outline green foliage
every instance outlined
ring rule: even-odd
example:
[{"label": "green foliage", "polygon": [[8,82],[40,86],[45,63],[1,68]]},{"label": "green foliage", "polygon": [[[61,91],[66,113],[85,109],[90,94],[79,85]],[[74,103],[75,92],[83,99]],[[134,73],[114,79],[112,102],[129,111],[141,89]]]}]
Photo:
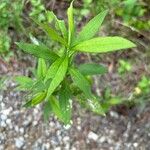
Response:
[{"label": "green foliage", "polygon": [[119,9],[119,7],[115,9],[116,14],[122,17],[124,22],[129,25],[136,27],[138,29],[144,29],[148,30],[150,26],[150,21],[145,20],[145,21],[140,18],[146,14],[144,13],[148,13],[148,9],[145,6],[145,5],[144,1],[136,0],[124,0],[121,7]]},{"label": "green foliage", "polygon": [[127,61],[123,60],[119,60],[119,64],[118,73],[121,75],[131,71],[132,69],[132,65]]},{"label": "green foliage", "polygon": [[[92,92],[91,83],[86,76],[93,75],[102,74],[108,71],[106,68],[102,66],[94,64],[84,64],[76,68],[73,59],[76,54],[80,51],[82,52],[101,53],[110,52],[121,49],[131,48],[136,46],[132,42],[120,37],[109,37],[93,38],[105,17],[107,12],[107,10],[99,14],[86,25],[80,33],[76,33],[76,28],[73,15],[73,1],[67,11],[68,19],[68,31],[66,30],[66,26],[63,21],[59,21],[51,11],[51,15],[54,16],[54,25],[52,29],[52,22],[48,22],[40,23],[37,20],[36,23],[46,32],[50,38],[58,42],[62,46],[61,51],[62,49],[61,56],[59,52],[55,53],[48,48],[42,44],[36,45],[24,43],[21,42],[17,44],[22,50],[35,56],[39,58],[38,62],[37,71],[37,75],[34,80],[24,77],[18,77],[17,80],[20,85],[21,89],[27,89],[32,94],[32,98],[25,104],[29,107],[32,107],[40,103],[44,103],[44,118],[46,119],[53,112],[58,118],[60,120],[66,124],[70,123],[72,108],[72,104],[73,96],[77,97],[80,104],[91,110],[96,113],[104,115],[105,110],[102,105],[99,97],[98,97]],[[108,104],[113,105],[118,102],[115,100],[111,100]],[[22,78],[24,80],[19,80]],[[30,88],[27,87],[30,86]]]},{"label": "green foliage", "polygon": [[84,63],[86,64],[81,64],[78,68],[80,72],[84,75],[95,75],[108,73],[106,72],[108,71],[107,68],[102,65],[97,64],[93,63]]},{"label": "green foliage", "polygon": [[13,1],[13,2],[9,0],[1,0],[0,3],[0,54],[2,54],[6,56],[8,54],[10,47],[11,39],[9,34],[8,33],[8,29],[9,27],[13,28],[17,31],[23,30],[22,22],[22,18],[20,16],[22,12],[24,1],[24,0]]},{"label": "green foliage", "polygon": [[44,14],[45,9],[44,5],[43,5],[41,0],[30,0],[32,6],[31,11],[29,15],[32,17],[34,17],[40,22],[46,19],[45,15]]}]

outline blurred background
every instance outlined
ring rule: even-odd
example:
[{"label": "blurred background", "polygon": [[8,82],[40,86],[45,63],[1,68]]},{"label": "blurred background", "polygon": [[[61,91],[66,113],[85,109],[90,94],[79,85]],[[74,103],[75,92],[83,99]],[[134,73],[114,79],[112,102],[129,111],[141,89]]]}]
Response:
[{"label": "blurred background", "polygon": [[14,43],[20,41],[31,42],[35,37],[49,46],[52,50],[56,51],[60,48],[57,44],[50,40],[32,20],[31,17],[36,18],[39,22],[44,21],[50,21],[51,17],[49,13],[45,14],[46,10],[52,11],[61,19],[67,20],[66,11],[70,4],[71,0],[0,0],[0,150],[14,150],[18,149],[31,150],[47,150],[51,149],[58,150],[64,149],[69,150],[132,150],[150,150],[150,60],[150,0],[75,0],[74,5],[74,11],[76,23],[79,31],[86,22],[103,10],[108,9],[109,12],[98,34],[100,36],[113,36],[118,35],[126,38],[137,44],[137,48],[131,49],[124,51],[98,55],[98,54],[87,55],[82,53],[76,56],[76,64],[92,61],[107,66],[109,71],[106,75],[94,77],[94,90],[102,96],[107,101],[111,100],[114,102],[107,106],[107,117],[98,116],[82,108],[74,99],[73,121],[72,126],[65,126],[52,117],[46,125],[43,121],[42,110],[41,105],[33,109],[25,110],[21,106],[26,96],[24,92],[15,90],[16,84],[13,79],[17,75],[24,75],[32,77],[37,61],[33,56],[23,53]]}]

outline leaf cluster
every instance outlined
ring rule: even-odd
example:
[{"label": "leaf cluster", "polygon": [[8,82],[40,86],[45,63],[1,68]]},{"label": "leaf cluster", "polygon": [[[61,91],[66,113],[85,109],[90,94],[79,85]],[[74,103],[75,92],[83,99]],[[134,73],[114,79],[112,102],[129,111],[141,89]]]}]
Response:
[{"label": "leaf cluster", "polygon": [[72,100],[76,97],[80,103],[82,105],[96,113],[104,115],[105,113],[100,101],[99,97],[92,92],[91,85],[93,83],[88,80],[88,77],[99,74],[103,74],[107,72],[107,68],[102,65],[93,63],[88,63],[77,66],[74,62],[74,57],[77,53],[81,52],[92,53],[99,53],[114,52],[112,51],[123,49],[135,47],[135,44],[128,40],[124,38],[116,36],[112,37],[94,37],[98,31],[108,11],[107,10],[100,13],[92,19],[83,27],[79,33],[75,32],[77,31],[74,19],[74,16],[73,1],[67,11],[68,21],[67,26],[63,20],[59,20],[54,14],[53,12],[48,12],[51,14],[52,18],[51,22],[45,22],[41,23],[34,19],[33,19],[48,36],[52,40],[59,43],[62,47],[60,52],[56,52],[52,50],[41,42],[37,44],[32,44],[20,42],[16,43],[23,51],[31,54],[38,58],[38,64],[36,72],[36,77],[34,80],[28,77],[17,77],[16,80],[19,84],[18,89],[25,90],[29,91],[31,95],[33,95],[31,99],[27,101],[24,105],[26,107],[33,107],[38,104],[43,103],[44,114],[44,118],[47,119],[51,113],[55,114],[59,119],[66,124],[69,124],[71,119],[72,105]]}]

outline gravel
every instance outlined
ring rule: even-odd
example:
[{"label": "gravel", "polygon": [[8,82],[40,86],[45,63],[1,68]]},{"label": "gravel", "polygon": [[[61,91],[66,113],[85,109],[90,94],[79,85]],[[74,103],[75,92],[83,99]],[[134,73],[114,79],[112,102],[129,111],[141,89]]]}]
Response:
[{"label": "gravel", "polygon": [[80,108],[78,104],[74,103],[73,121],[72,125],[65,126],[59,122],[56,118],[51,117],[47,125],[43,122],[42,111],[40,106],[34,108],[26,110],[21,107],[23,99],[23,95],[14,91],[8,90],[14,88],[15,84],[10,80],[6,91],[0,95],[0,150],[17,150],[15,149],[24,150],[50,150],[63,150],[61,149],[70,150],[81,150],[85,149],[90,150],[139,150],[149,150],[150,144],[150,108],[148,105],[145,109],[141,114],[137,114],[136,116],[132,115],[132,110],[130,115],[124,115],[120,114],[114,110],[112,110],[108,113],[106,117],[98,116],[90,112],[84,110]]}]

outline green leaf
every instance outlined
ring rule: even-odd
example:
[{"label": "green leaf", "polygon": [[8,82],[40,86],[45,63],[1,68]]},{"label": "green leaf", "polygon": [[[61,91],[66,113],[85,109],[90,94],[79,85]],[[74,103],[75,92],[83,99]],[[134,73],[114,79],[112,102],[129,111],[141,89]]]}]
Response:
[{"label": "green leaf", "polygon": [[135,47],[136,45],[130,41],[124,38],[120,37],[98,37],[100,38],[96,38],[89,40],[85,41],[77,45],[73,48],[73,50],[77,50],[83,52],[101,53],[110,52],[117,50],[129,48]]},{"label": "green leaf", "polygon": [[58,32],[49,25],[50,24],[45,23],[41,23],[36,20],[37,19],[32,18],[33,21],[41,27],[41,28],[51,39],[61,43],[64,45],[67,45],[66,41],[58,34],[60,33],[56,33]]},{"label": "green leaf", "polygon": [[78,88],[82,91],[83,91],[83,92],[86,96],[88,98],[93,98],[92,92],[91,91],[91,87],[88,81],[87,80],[77,69],[71,68],[69,71],[73,81]]},{"label": "green leaf", "polygon": [[46,102],[44,105],[43,111],[44,121],[47,122],[49,118],[51,113],[52,113],[52,110],[50,101],[51,100],[47,101]]},{"label": "green leaf", "polygon": [[72,41],[72,39],[74,35],[74,23],[73,10],[73,0],[70,5],[70,6],[67,11],[68,19],[68,26],[69,30],[68,37],[68,44],[70,47],[70,45]]},{"label": "green leaf", "polygon": [[46,24],[41,24],[41,26],[43,29],[48,35],[51,39],[61,43],[64,45],[67,45],[65,40],[58,34],[56,30],[51,27],[50,25]]},{"label": "green leaf", "polygon": [[56,71],[55,75],[52,80],[48,89],[47,97],[45,98],[49,98],[51,95],[63,80],[67,71],[68,65],[68,57],[65,57],[64,59],[57,70],[57,73]]},{"label": "green leaf", "polygon": [[46,63],[44,59],[40,58],[39,57],[38,61],[37,74],[38,78],[42,78],[45,77],[47,68],[46,65]]},{"label": "green leaf", "polygon": [[54,61],[59,57],[57,54],[49,50],[49,48],[45,46],[44,47],[42,43],[42,45],[37,45],[25,43],[19,42],[20,43],[16,43],[19,47],[20,48],[25,52],[29,53],[39,58],[42,58],[53,62]]},{"label": "green leaf", "polygon": [[84,75],[91,75],[104,74],[108,71],[107,68],[102,65],[91,63],[87,63],[85,64],[81,64],[78,69],[79,69],[80,72]]},{"label": "green leaf", "polygon": [[97,114],[104,115],[105,115],[105,113],[102,106],[101,105],[99,100],[95,97],[92,99],[87,99],[82,95],[78,95],[78,102],[79,102],[81,106],[83,106],[88,109]]},{"label": "green leaf", "polygon": [[101,105],[99,100],[95,98],[93,99],[88,99],[86,103],[87,108],[88,108],[95,113],[102,115],[105,115],[105,113]]},{"label": "green leaf", "polygon": [[61,63],[62,63],[63,59],[62,58],[58,58],[49,68],[48,70],[45,78],[44,81],[45,83],[48,79],[52,78],[50,79],[54,78],[55,75],[59,68]]},{"label": "green leaf", "polygon": [[67,38],[67,30],[65,24],[66,23],[62,20],[57,20],[59,28],[65,40],[67,40],[68,36]]},{"label": "green leaf", "polygon": [[26,107],[31,107],[35,106],[43,101],[44,101],[45,97],[46,97],[46,93],[44,92],[39,92],[41,93],[37,93],[36,96],[35,96],[29,101],[22,106],[24,107],[28,108]]},{"label": "green leaf", "polygon": [[98,31],[108,11],[106,11],[108,10],[104,11],[100,13],[88,22],[83,28],[77,37],[77,39],[76,43],[91,39]]},{"label": "green leaf", "polygon": [[53,96],[51,96],[49,100],[52,108],[52,110],[57,117],[62,121],[63,121],[62,118],[62,114],[59,104],[58,100]]},{"label": "green leaf", "polygon": [[55,22],[56,29],[57,27],[59,30],[59,32],[60,30],[65,40],[67,40],[67,30],[65,24],[66,23],[62,20],[59,20],[56,15],[52,12],[47,11],[51,14],[52,17],[50,18],[54,18]]},{"label": "green leaf", "polygon": [[69,85],[65,83],[64,83],[61,88],[60,90],[59,99],[59,103],[61,110],[63,121],[65,124],[69,124],[71,119],[71,110],[72,106],[70,102],[71,100],[70,101],[71,94],[70,94],[71,92],[69,88]]},{"label": "green leaf", "polygon": [[15,80],[19,85],[19,89],[25,89],[23,90],[27,89],[30,89],[32,86],[34,82],[31,78],[24,76],[17,76],[16,78],[15,76]]}]

